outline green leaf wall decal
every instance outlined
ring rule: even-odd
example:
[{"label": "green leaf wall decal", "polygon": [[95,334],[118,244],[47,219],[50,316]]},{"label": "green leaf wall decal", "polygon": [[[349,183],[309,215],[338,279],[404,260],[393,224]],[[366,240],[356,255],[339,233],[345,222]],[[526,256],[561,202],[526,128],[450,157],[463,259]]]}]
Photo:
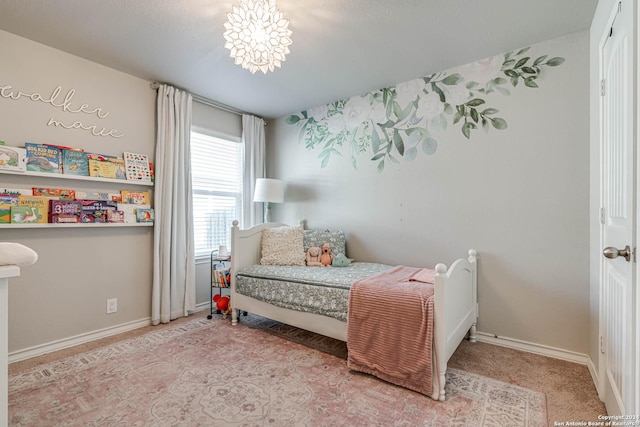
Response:
[{"label": "green leaf wall decal", "polygon": [[377,171],[383,173],[387,161],[398,165],[399,158],[409,161],[416,159],[419,151],[426,155],[433,155],[437,150],[439,141],[433,136],[446,130],[448,126],[459,126],[463,137],[469,140],[479,125],[486,129],[504,130],[509,127],[505,118],[493,116],[499,113],[498,109],[487,105],[488,95],[494,92],[504,96],[511,96],[508,87],[534,89],[539,87],[539,80],[545,67],[557,67],[566,61],[561,56],[548,59],[548,55],[524,56],[531,48],[525,48],[492,57],[453,69],[448,72],[437,73],[359,96],[337,101],[286,117],[285,122],[290,125],[298,126],[300,139],[310,151],[322,147],[319,157],[321,169],[326,167],[333,156],[342,154],[347,149],[353,166],[357,168],[358,153],[369,152],[368,161],[377,162]]}]

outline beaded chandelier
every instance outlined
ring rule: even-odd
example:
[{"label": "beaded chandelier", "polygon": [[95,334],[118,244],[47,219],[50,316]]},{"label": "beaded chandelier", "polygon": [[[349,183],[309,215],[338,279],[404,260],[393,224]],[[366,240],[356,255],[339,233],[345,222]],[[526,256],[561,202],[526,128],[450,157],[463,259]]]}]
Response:
[{"label": "beaded chandelier", "polygon": [[292,43],[290,36],[291,32],[288,28],[289,22],[275,6],[275,0],[248,0],[241,0],[240,6],[233,6],[232,12],[227,14],[228,20],[224,25],[225,29],[224,36],[226,40],[225,47],[230,50],[230,56],[235,59],[235,64],[254,73],[259,70],[266,74],[267,70],[274,71],[274,67],[280,67],[285,60],[285,55],[290,53],[288,46]]}]

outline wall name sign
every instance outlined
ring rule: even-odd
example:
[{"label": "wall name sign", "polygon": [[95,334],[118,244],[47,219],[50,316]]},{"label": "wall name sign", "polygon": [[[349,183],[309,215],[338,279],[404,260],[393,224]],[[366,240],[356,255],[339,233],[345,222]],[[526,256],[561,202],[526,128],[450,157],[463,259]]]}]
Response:
[{"label": "wall name sign", "polygon": [[[23,98],[36,102],[48,104],[54,108],[58,108],[67,113],[95,115],[99,119],[104,119],[110,114],[101,108],[93,108],[87,104],[76,105],[72,104],[72,100],[76,93],[75,89],[69,89],[63,97],[62,92],[62,86],[57,86],[49,96],[44,96],[38,93],[28,93],[17,90],[10,85],[0,86],[0,98],[16,100]],[[67,129],[79,129],[89,131],[92,135],[96,136],[120,138],[125,134],[116,129],[109,129],[95,125],[87,125],[80,121],[76,121],[72,123],[67,123],[50,118],[46,125],[49,126],[61,127]]]}]

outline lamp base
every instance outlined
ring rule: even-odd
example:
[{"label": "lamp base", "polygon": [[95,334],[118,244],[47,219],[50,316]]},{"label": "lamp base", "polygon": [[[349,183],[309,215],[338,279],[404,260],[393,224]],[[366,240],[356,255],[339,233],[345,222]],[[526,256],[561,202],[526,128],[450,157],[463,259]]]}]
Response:
[{"label": "lamp base", "polygon": [[268,223],[271,221],[271,217],[270,212],[271,214],[271,208],[269,202],[265,202],[264,205],[264,223]]}]

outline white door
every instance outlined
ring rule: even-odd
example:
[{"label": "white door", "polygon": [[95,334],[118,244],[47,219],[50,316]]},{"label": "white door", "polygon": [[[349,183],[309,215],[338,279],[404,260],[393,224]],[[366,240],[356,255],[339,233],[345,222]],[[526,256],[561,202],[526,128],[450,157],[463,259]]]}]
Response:
[{"label": "white door", "polygon": [[604,386],[603,390],[606,407],[609,414],[632,414],[635,409],[635,315],[634,311],[635,263],[635,199],[634,88],[633,0],[623,0],[617,6],[618,10],[602,53],[603,91],[602,179],[603,189],[602,213],[603,231],[603,244],[601,295],[601,356],[604,362],[603,378]]}]

